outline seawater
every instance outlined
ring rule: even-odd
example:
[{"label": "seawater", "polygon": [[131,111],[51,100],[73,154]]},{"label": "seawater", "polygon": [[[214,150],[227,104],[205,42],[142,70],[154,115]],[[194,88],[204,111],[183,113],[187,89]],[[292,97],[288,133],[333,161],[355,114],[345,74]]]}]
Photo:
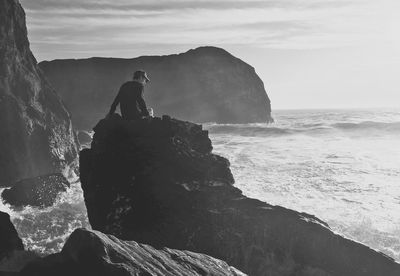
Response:
[{"label": "seawater", "polygon": [[346,237],[357,241],[382,252],[400,261],[400,110],[293,110],[274,112],[275,124],[269,125],[264,124],[222,125],[210,124],[206,125],[213,143],[215,153],[222,155],[230,160],[237,187],[243,190],[245,195],[273,204],[312,214],[327,222],[334,231]]},{"label": "seawater", "polygon": [[[237,187],[243,190],[245,195],[262,200],[274,205],[278,205],[315,215],[329,224],[332,230],[339,234],[365,244],[400,261],[400,109],[398,110],[299,110],[275,111],[273,115],[276,122],[272,124],[205,124],[204,128],[209,130],[215,153],[222,155],[230,160]],[[0,210],[10,214],[15,225],[27,248],[46,254],[59,251],[70,233],[77,227],[89,227],[80,182],[72,183],[67,193],[61,195],[53,207],[43,209],[30,207],[19,209],[14,209],[0,202]]]},{"label": "seawater", "polygon": [[[14,225],[19,235],[23,241],[25,249],[31,250],[43,255],[59,252],[62,248],[66,240],[73,231],[77,228],[85,228],[90,229],[90,225],[88,221],[86,207],[84,202],[83,193],[79,182],[73,182],[67,191],[59,196],[52,207],[42,208],[35,207],[13,208],[3,202],[0,203],[0,210],[9,214]],[[0,192],[5,189],[1,189]]]}]

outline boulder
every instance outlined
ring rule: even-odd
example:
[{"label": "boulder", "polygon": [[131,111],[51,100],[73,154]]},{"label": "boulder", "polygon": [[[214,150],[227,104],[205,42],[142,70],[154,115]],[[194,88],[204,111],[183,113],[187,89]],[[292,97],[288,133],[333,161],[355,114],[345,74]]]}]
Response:
[{"label": "boulder", "polygon": [[72,127],[69,113],[54,90],[49,84],[40,69],[29,47],[24,11],[18,0],[0,0],[0,7],[0,142],[0,186],[8,186],[16,181],[41,175],[64,171],[69,168],[70,163],[77,159],[78,152],[76,140]]},{"label": "boulder", "polygon": [[157,275],[161,276],[174,275],[188,276],[191,275],[240,276],[245,274],[221,261],[206,255],[186,251],[182,251],[166,248],[157,249],[151,246],[137,243],[133,241],[126,241],[120,240],[111,235],[106,235],[100,232],[81,229],[77,229],[71,235],[64,246],[61,252],[33,262],[27,265],[20,274],[22,276],[51,276],[55,275],[64,276],[71,276],[69,275],[82,276],[92,275],[101,276],[116,276]]},{"label": "boulder", "polygon": [[262,81],[251,66],[222,49],[215,47],[200,47],[177,55],[159,56],[145,56],[131,59],[107,58],[72,59],[48,61],[41,62],[39,65],[58,92],[73,115],[72,119],[75,127],[85,130],[91,129],[100,116],[105,116],[109,110],[112,102],[122,84],[131,79],[135,70],[140,69],[146,70],[151,80],[145,89],[145,97],[147,105],[153,108],[156,115],[169,114],[177,118],[198,122],[237,123],[243,123],[266,122],[271,120],[271,109],[270,100],[266,92]]},{"label": "boulder", "polygon": [[9,256],[13,251],[20,250],[24,250],[24,247],[22,241],[19,237],[17,232],[14,226],[11,222],[10,220],[10,216],[6,213],[0,211],[0,261]]},{"label": "boulder", "polygon": [[38,254],[36,252],[30,251],[19,250],[15,250],[2,259],[0,261],[0,276],[19,275],[19,272],[29,263],[40,258]]},{"label": "boulder", "polygon": [[60,193],[65,192],[70,185],[68,181],[60,172],[56,174],[51,174],[23,180],[19,181],[13,185],[13,187],[9,189],[5,189],[2,194],[2,197],[6,203],[18,207],[30,205],[31,206],[45,207],[52,206]]},{"label": "boulder", "polygon": [[212,146],[207,132],[199,125],[165,117],[134,121],[123,121],[117,116],[97,123],[91,147],[80,152],[80,176],[90,223],[93,228],[125,240],[132,240],[158,247],[166,247],[203,253],[222,260],[250,275],[361,275],[400,275],[400,265],[390,258],[367,247],[332,232],[327,224],[313,216],[245,197],[240,190],[233,186],[234,180],[230,170],[228,160],[212,153]]}]

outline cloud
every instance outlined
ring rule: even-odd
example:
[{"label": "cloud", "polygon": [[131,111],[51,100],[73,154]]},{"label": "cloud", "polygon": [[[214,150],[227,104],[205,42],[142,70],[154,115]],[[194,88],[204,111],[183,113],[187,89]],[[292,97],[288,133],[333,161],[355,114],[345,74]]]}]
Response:
[{"label": "cloud", "polygon": [[183,0],[179,1],[161,0],[154,1],[149,0],[145,2],[141,1],[126,1],[122,0],[110,1],[98,1],[90,0],[86,1],[70,0],[42,0],[28,1],[23,1],[25,7],[31,10],[45,10],[78,8],[89,10],[107,10],[154,11],[181,10],[192,9],[222,10],[233,9],[264,8],[305,9],[312,9],[335,8],[352,5],[357,1],[329,0],[246,0],[222,0],[217,1],[203,0]]},{"label": "cloud", "polygon": [[374,19],[374,10],[371,5],[372,0],[354,0],[350,1],[340,0],[228,0],[217,1],[201,0],[194,1],[174,0],[149,0],[145,2],[128,0],[88,0],[84,1],[72,0],[21,0],[27,14],[30,39],[34,48],[38,51],[39,58],[49,58],[49,53],[57,53],[60,57],[81,51],[85,54],[93,48],[93,55],[109,52],[109,56],[120,54],[120,49],[157,45],[247,45],[253,47],[263,47],[301,49],[340,46],[359,43],[364,43],[375,38],[382,24],[378,19]]}]

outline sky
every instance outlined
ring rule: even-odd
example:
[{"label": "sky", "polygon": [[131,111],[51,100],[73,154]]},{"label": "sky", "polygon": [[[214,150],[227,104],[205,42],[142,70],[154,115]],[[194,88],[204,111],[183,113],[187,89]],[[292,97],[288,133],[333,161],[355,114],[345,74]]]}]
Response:
[{"label": "sky", "polygon": [[29,39],[33,53],[39,61],[68,58],[85,58],[94,56],[131,58],[143,55],[163,55],[184,52],[192,48],[207,45],[221,47],[253,66],[264,83],[274,109],[331,108],[350,108],[391,107],[400,108],[400,1],[396,0],[222,0],[143,0],[20,0],[26,12]]}]

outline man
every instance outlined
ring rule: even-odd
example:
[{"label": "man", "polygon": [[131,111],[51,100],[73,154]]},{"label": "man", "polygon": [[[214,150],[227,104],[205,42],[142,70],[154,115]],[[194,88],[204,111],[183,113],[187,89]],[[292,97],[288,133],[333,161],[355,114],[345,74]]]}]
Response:
[{"label": "man", "polygon": [[107,116],[108,117],[115,113],[116,108],[120,103],[121,114],[123,119],[128,120],[134,120],[149,116],[149,113],[146,106],[144,99],[143,100],[144,87],[146,83],[150,81],[145,71],[140,70],[135,72],[133,77],[133,81],[129,81],[123,84],[120,89],[115,99]]}]

